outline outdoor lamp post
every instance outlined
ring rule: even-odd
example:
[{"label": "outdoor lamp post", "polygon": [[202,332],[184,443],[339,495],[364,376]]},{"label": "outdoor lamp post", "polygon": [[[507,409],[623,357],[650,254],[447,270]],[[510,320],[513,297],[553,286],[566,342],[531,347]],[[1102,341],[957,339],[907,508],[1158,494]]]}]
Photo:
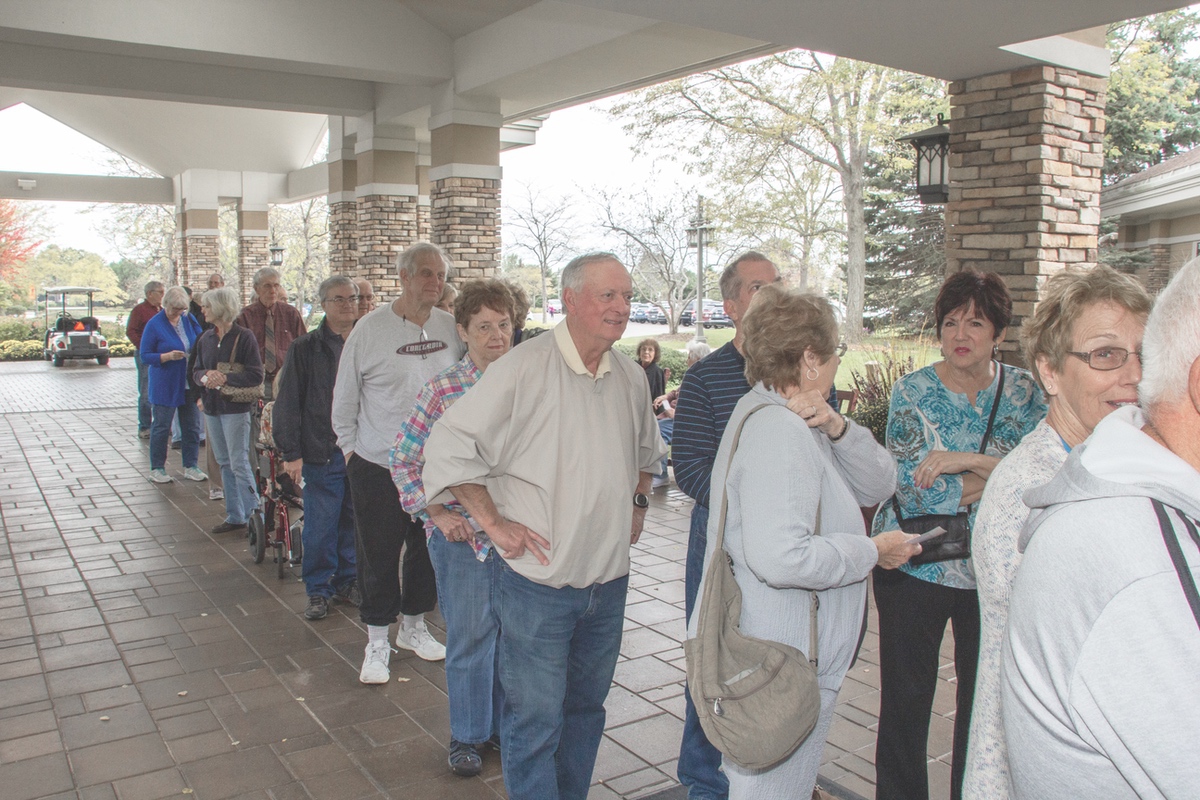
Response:
[{"label": "outdoor lamp post", "polygon": [[916,151],[916,177],[918,196],[923,204],[943,204],[948,201],[949,191],[948,163],[950,130],[944,123],[943,115],[938,113],[936,126],[898,138],[898,141],[910,141]]},{"label": "outdoor lamp post", "polygon": [[273,244],[269,247],[270,259],[270,266],[276,269],[278,269],[283,266],[285,249],[277,244]]},{"label": "outdoor lamp post", "polygon": [[686,229],[688,236],[688,247],[697,249],[697,294],[695,302],[693,317],[695,328],[695,341],[706,341],[703,325],[704,279],[704,248],[714,227],[704,217],[703,197],[697,197],[697,211],[691,226]]}]

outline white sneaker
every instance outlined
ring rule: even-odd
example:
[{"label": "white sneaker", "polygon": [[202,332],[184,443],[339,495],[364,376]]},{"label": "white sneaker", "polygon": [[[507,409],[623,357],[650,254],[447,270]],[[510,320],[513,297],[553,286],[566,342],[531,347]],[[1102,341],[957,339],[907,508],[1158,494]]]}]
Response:
[{"label": "white sneaker", "polygon": [[413,651],[422,659],[428,661],[440,661],[445,659],[447,649],[430,634],[424,622],[422,620],[418,625],[406,630],[402,622],[396,638],[396,645],[401,648]]},{"label": "white sneaker", "polygon": [[224,500],[224,493],[222,488],[211,488],[209,494],[209,499],[214,501],[217,500]]},{"label": "white sneaker", "polygon": [[165,469],[151,469],[149,476],[149,480],[156,483],[163,484],[173,482],[173,480],[165,471]]},{"label": "white sneaker", "polygon": [[360,682],[366,684],[387,684],[390,679],[389,665],[391,648],[387,640],[379,642],[369,642],[365,651],[365,655],[359,678]]},{"label": "white sneaker", "polygon": [[184,477],[188,480],[199,482],[207,480],[208,478],[207,474],[197,467],[192,467],[184,469]]},{"label": "white sneaker", "polygon": [[651,487],[653,489],[661,488],[669,485],[670,481],[669,477],[665,475],[658,476],[653,476]]}]

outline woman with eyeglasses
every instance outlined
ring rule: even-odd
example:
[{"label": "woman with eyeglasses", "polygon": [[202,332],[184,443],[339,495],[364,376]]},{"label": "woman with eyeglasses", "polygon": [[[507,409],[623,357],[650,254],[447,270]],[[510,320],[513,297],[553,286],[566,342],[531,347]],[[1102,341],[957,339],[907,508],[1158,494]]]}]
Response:
[{"label": "woman with eyeglasses", "polygon": [[1024,323],[1021,333],[1022,350],[1036,380],[1049,398],[1047,415],[993,471],[982,498],[973,532],[972,555],[981,615],[980,648],[963,795],[968,798],[1003,798],[1008,796],[1007,753],[1000,710],[1001,646],[1007,622],[1011,585],[1021,558],[1016,541],[1030,511],[1021,500],[1027,489],[1047,483],[1063,465],[1069,451],[1087,438],[1100,420],[1122,406],[1136,404],[1142,371],[1140,355],[1143,329],[1153,302],[1138,281],[1102,265],[1086,271],[1063,271],[1046,282],[1036,313]]},{"label": "woman with eyeglasses", "polygon": [[[966,513],[973,527],[979,500],[996,464],[1046,415],[1044,396],[1028,371],[1003,364],[994,358],[1012,317],[1012,298],[998,275],[965,270],[948,277],[935,300],[935,318],[944,359],[900,378],[892,389],[886,440],[898,468],[895,503],[884,502],[874,518],[874,532],[899,528],[895,507],[903,517]],[[928,797],[927,743],[942,640],[948,619],[953,623],[955,671],[957,690],[951,769],[951,799],[960,799],[979,644],[979,610],[975,580],[968,558],[905,565],[898,570],[875,570],[873,584],[879,619],[881,701],[876,750],[877,800],[921,800]]]},{"label": "woman with eyeglasses", "polygon": [[168,483],[173,481],[165,469],[172,422],[178,414],[182,435],[182,455],[185,479],[204,482],[208,477],[198,466],[200,420],[194,397],[189,394],[186,359],[201,331],[200,325],[188,312],[190,300],[183,288],[174,285],[165,291],[161,309],[145,326],[138,354],[148,367],[148,397],[152,407],[152,423],[150,433],[150,480],[156,483]]},{"label": "woman with eyeglasses", "polygon": [[[733,410],[716,455],[712,476],[713,512],[709,519],[705,565],[728,554],[742,596],[740,628],[744,634],[787,644],[818,660],[819,720],[805,741],[784,761],[768,769],[750,770],[725,759],[730,799],[778,800],[811,796],[841,684],[858,648],[866,600],[866,580],[874,567],[893,570],[921,549],[898,529],[868,539],[863,528],[860,506],[870,506],[889,496],[895,488],[895,465],[869,431],[838,414],[826,401],[842,354],[834,311],[826,299],[769,284],[758,290],[741,324],[746,379],[753,385]],[[817,598],[817,653],[812,653],[811,618],[815,591]],[[724,553],[714,552],[724,507]],[[702,614],[693,614],[688,634],[695,637]]]}]

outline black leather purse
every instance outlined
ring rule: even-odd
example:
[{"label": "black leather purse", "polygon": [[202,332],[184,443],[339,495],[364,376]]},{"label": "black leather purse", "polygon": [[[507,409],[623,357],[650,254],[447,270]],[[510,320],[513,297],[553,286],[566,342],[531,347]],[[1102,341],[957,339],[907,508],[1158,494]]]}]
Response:
[{"label": "black leather purse", "polygon": [[[962,560],[970,557],[970,525],[969,521],[971,506],[955,514],[933,514],[903,517],[894,494],[890,501],[900,530],[912,534],[922,534],[939,526],[947,530],[946,534],[923,544],[921,553],[908,562],[915,565],[950,560]],[[990,438],[1004,385],[1003,365],[997,363],[999,378],[997,390],[985,432],[978,453],[984,454]]]}]

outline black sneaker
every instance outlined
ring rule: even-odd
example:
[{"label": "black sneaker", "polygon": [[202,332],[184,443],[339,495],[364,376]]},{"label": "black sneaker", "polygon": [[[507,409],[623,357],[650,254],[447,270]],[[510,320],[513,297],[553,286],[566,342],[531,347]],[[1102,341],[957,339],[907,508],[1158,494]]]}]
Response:
[{"label": "black sneaker", "polygon": [[493,734],[487,741],[485,744],[493,749],[497,754],[501,753],[501,742],[499,734]]},{"label": "black sneaker", "polygon": [[358,607],[362,604],[362,595],[356,580],[351,580],[341,588],[335,591],[335,598],[339,601]]},{"label": "black sneaker", "polygon": [[482,769],[482,759],[475,745],[460,742],[452,739],[450,745],[450,750],[448,758],[448,763],[452,772],[456,775],[463,777],[471,777],[479,775]]},{"label": "black sneaker", "polygon": [[322,596],[308,596],[308,603],[304,612],[304,616],[310,620],[316,620],[326,618],[328,611],[328,599]]}]

